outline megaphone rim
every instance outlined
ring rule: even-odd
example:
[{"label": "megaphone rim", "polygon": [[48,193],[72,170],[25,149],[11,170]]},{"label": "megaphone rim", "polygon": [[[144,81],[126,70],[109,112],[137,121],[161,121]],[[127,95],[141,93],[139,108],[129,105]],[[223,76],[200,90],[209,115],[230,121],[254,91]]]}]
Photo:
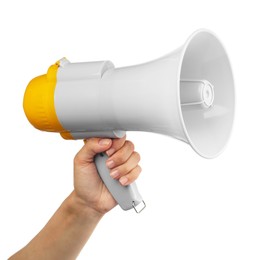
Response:
[{"label": "megaphone rim", "polygon": [[180,83],[182,66],[185,54],[192,41],[197,35],[202,33],[205,34],[205,33],[210,35],[214,37],[217,42],[222,46],[223,50],[223,52],[226,56],[229,64],[233,86],[235,86],[233,72],[231,63],[225,47],[217,35],[209,29],[202,28],[193,32],[187,39],[182,48],[182,49],[178,71],[178,86],[177,91],[178,101],[178,108],[183,129],[185,135],[188,142],[194,151],[198,154],[204,158],[208,159],[212,159],[220,155],[225,149],[230,139],[230,137],[233,131],[233,127],[235,118],[235,111],[236,103],[235,88],[233,88],[234,94],[234,101],[233,118],[231,123],[231,127],[225,144],[217,153],[210,155],[203,152],[196,146],[190,137],[185,125],[181,107],[180,90]]}]

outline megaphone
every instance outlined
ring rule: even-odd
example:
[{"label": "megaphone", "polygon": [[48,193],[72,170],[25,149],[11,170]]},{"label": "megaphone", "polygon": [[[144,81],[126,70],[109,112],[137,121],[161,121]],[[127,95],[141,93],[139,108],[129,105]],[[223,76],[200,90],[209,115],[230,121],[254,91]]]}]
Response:
[{"label": "megaphone", "polygon": [[[32,126],[44,131],[59,132],[64,139],[83,139],[91,137],[100,137],[119,138],[125,135],[125,131],[141,131],[152,132],[170,136],[188,143],[198,154],[206,158],[212,158],[218,155],[224,148],[229,138],[233,123],[235,102],[234,84],[230,62],[223,46],[214,33],[207,30],[199,30],[192,34],[183,46],[167,55],[155,60],[139,65],[117,68],[109,61],[70,63],[65,57],[50,67],[47,74],[34,78],[28,85],[24,97],[23,107],[26,115]],[[133,208],[138,212],[144,209],[145,205],[135,183],[124,187],[116,180],[111,178],[105,164],[107,158],[105,154],[96,155],[95,162],[100,176],[107,187],[120,206],[125,210]]]}]

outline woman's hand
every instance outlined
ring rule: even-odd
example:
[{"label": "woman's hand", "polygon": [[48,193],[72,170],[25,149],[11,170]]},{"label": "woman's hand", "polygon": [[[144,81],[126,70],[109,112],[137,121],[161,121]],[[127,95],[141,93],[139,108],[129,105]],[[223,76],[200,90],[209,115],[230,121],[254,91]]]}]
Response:
[{"label": "woman's hand", "polygon": [[108,168],[110,169],[110,176],[115,179],[118,179],[121,185],[127,185],[135,181],[141,172],[141,168],[138,164],[140,160],[140,155],[134,151],[134,146],[132,142],[126,141],[126,137],[119,139],[110,139],[92,138],[84,141],[85,144],[75,157],[74,162],[74,191],[76,195],[84,205],[102,214],[104,214],[117,205],[116,202],[106,187],[99,176],[94,161],[94,157],[97,153],[106,152],[109,157],[106,163]]}]

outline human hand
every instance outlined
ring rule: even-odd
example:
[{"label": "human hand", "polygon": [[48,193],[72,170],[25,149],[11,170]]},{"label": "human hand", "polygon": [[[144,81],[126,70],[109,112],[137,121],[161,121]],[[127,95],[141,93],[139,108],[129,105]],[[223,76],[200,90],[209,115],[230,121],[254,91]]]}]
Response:
[{"label": "human hand", "polygon": [[141,169],[138,164],[140,157],[138,153],[134,151],[134,146],[132,142],[128,141],[123,138],[114,140],[108,139],[92,138],[85,141],[85,144],[75,157],[74,162],[74,191],[68,196],[43,229],[30,241],[31,242],[8,259],[12,260],[33,259],[76,259],[79,253],[91,235],[102,216],[117,204],[99,176],[94,161],[94,157],[97,153],[106,152],[109,157],[107,161],[107,165],[113,178],[118,179],[122,185],[127,185],[133,182],[139,176]]},{"label": "human hand", "polygon": [[74,162],[74,191],[76,195],[86,207],[88,207],[102,214],[107,212],[117,205],[116,202],[102,181],[98,174],[94,161],[94,157],[97,153],[106,152],[109,157],[106,164],[110,171],[110,176],[115,179],[118,179],[122,186],[128,185],[135,181],[141,172],[141,168],[138,164],[140,160],[140,155],[134,151],[134,146],[132,142],[126,141],[126,137],[119,139],[110,139],[92,138],[84,141],[85,144],[75,157]]}]

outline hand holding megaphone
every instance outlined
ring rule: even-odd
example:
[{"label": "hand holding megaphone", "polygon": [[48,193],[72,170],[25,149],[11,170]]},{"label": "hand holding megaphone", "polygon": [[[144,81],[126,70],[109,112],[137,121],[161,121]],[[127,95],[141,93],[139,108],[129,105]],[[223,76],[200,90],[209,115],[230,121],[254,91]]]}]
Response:
[{"label": "hand holding megaphone", "polygon": [[[200,155],[207,158],[212,158],[218,155],[224,148],[229,138],[233,123],[234,113],[234,83],[230,64],[226,53],[221,43],[213,33],[206,30],[200,30],[191,35],[184,45],[175,51],[163,57],[147,63],[127,67],[117,68],[109,61],[70,63],[65,57],[50,67],[47,73],[32,80],[27,87],[24,98],[24,110],[28,119],[32,125],[41,130],[55,132],[59,132],[64,139],[83,139],[91,137],[98,137],[119,138],[125,135],[125,131],[142,131],[158,133],[170,136],[186,142]],[[135,183],[126,188],[110,177],[106,164],[107,156],[102,153],[96,157],[96,165],[102,179],[121,207],[126,210],[135,207],[143,202]]]}]

